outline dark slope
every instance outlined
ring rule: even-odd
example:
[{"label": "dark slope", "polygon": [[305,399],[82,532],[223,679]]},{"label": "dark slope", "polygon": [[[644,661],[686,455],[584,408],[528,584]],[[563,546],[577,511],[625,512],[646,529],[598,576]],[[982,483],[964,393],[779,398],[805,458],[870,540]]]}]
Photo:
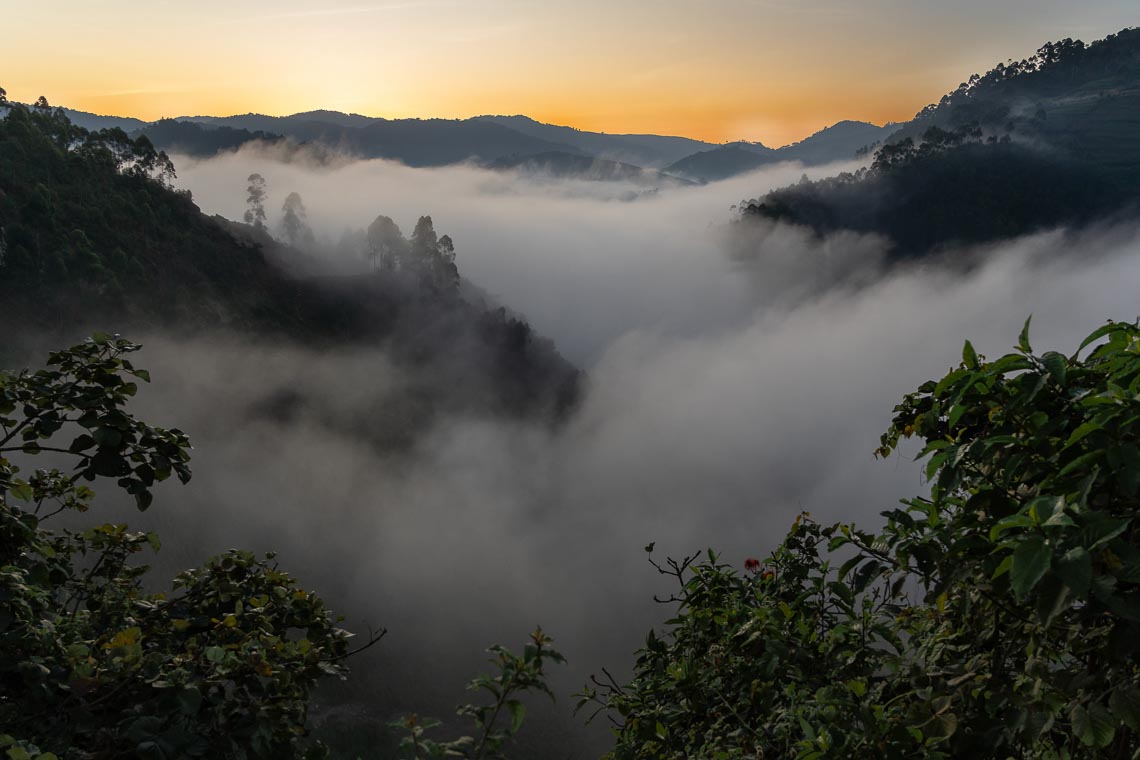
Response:
[{"label": "dark slope", "polygon": [[515,156],[499,159],[484,165],[491,170],[515,170],[527,175],[557,179],[579,179],[593,181],[622,182],[648,188],[691,186],[693,182],[656,171],[629,164],[561,152],[549,152],[528,156]]},{"label": "dark slope", "polygon": [[975,124],[988,134],[1008,135],[1015,141],[1044,146],[1126,181],[1140,176],[1140,28],[1131,28],[1088,45],[1068,39],[1045,45],[1031,58],[998,66],[983,75],[974,75],[938,103],[930,105],[890,138],[893,143],[909,138],[916,141],[933,125],[950,131]]},{"label": "dark slope", "polygon": [[1062,224],[1084,224],[1120,208],[1120,196],[1086,165],[1012,143],[988,144],[979,142],[906,160],[894,166],[780,189],[744,208],[744,218],[769,218],[805,225],[821,233],[844,229],[885,234],[893,243],[896,257],[916,257],[946,246],[988,242]]},{"label": "dark slope", "polygon": [[14,106],[0,127],[0,321],[5,327],[0,353],[10,358],[24,353],[33,339],[60,346],[92,330],[200,335],[220,331],[323,348],[337,343],[384,347],[413,377],[431,378],[393,400],[410,425],[396,433],[417,429],[442,408],[553,417],[573,403],[578,374],[549,343],[511,314],[464,301],[456,292],[425,288],[398,272],[343,278],[292,278],[272,263],[274,256],[304,257],[299,251],[275,251],[276,244],[253,228],[203,216],[186,193],[173,192],[166,183],[169,163],[144,140],[132,141],[122,133],[93,135],[71,125],[61,111]]},{"label": "dark slope", "polygon": [[895,256],[915,257],[952,244],[987,242],[1061,225],[1082,225],[1110,216],[1133,213],[1140,202],[1140,30],[1126,30],[1089,46],[1068,40],[1043,46],[1036,56],[977,75],[916,117],[881,148],[869,170],[781,189],[743,207],[743,217],[776,219],[809,226],[820,233],[841,229],[878,232],[893,240]]},{"label": "dark slope", "polygon": [[585,153],[604,159],[651,168],[661,168],[697,151],[706,150],[714,146],[709,143],[682,137],[636,134],[609,134],[585,131],[563,126],[544,124],[523,115],[505,116],[477,116],[475,120],[492,122],[538,139],[570,145]]},{"label": "dark slope", "polygon": [[857,151],[881,140],[896,129],[897,125],[882,127],[863,122],[842,121],[818,132],[799,142],[774,150],[758,143],[731,143],[716,149],[696,153],[666,167],[665,172],[699,181],[717,181],[748,172],[765,165],[782,161],[798,161],[810,166],[855,158]]}]

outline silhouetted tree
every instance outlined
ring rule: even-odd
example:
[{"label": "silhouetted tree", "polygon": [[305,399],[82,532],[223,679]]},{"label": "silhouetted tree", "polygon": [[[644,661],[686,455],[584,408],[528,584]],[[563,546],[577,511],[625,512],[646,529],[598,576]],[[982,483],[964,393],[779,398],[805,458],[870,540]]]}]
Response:
[{"label": "silhouetted tree", "polygon": [[286,239],[292,246],[304,246],[311,245],[314,241],[314,236],[307,223],[307,213],[300,195],[293,191],[286,198],[282,208],[283,215],[282,228]]},{"label": "silhouetted tree", "polygon": [[444,234],[438,242],[440,280],[442,285],[451,288],[458,288],[459,276],[455,260],[455,251],[453,242],[449,235]]},{"label": "silhouetted tree", "polygon": [[438,238],[433,226],[431,216],[421,216],[417,222],[411,238],[412,254],[416,259],[427,260],[438,248]]},{"label": "silhouetted tree", "polygon": [[458,286],[458,272],[454,262],[455,255],[453,242],[450,237],[445,235],[442,239],[438,238],[430,216],[422,216],[418,221],[411,239],[411,261],[420,274],[422,282],[432,289],[439,291],[452,291]]},{"label": "silhouetted tree", "polygon": [[389,216],[379,215],[368,228],[366,237],[367,241],[367,254],[376,269],[386,271],[394,271],[400,268],[401,259],[406,251],[408,244],[397,224]]},{"label": "silhouetted tree", "polygon": [[245,222],[259,229],[264,229],[266,218],[264,203],[267,193],[265,180],[259,173],[252,173],[247,179],[248,184],[247,191],[247,202],[248,208],[244,215]]}]

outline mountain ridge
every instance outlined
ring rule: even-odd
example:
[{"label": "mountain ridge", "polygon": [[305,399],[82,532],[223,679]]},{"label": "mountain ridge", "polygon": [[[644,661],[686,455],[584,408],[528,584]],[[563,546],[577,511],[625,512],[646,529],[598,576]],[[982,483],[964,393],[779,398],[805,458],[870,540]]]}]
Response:
[{"label": "mountain ridge", "polygon": [[[116,127],[133,134],[147,134],[159,149],[173,149],[179,144],[157,134],[157,125],[172,122],[196,124],[209,131],[225,127],[267,139],[286,138],[302,144],[313,143],[361,158],[380,158],[401,161],[411,166],[441,166],[472,161],[485,164],[517,157],[554,153],[584,156],[655,171],[697,182],[713,181],[754,169],[762,165],[734,151],[775,160],[803,160],[811,165],[847,157],[882,128],[848,120],[836,123],[799,142],[775,150],[757,142],[739,141],[717,144],[680,136],[649,134],[613,134],[544,123],[524,115],[484,115],[461,119],[421,118],[391,119],[320,109],[283,116],[250,113],[225,116],[195,115],[147,122],[129,117],[104,116],[65,108],[73,123],[93,130]],[[848,134],[853,129],[871,130],[863,137],[835,140],[836,130]],[[233,134],[230,139],[213,141],[231,150]],[[212,141],[200,137],[194,142],[207,145]],[[701,168],[709,161],[722,168]]]}]

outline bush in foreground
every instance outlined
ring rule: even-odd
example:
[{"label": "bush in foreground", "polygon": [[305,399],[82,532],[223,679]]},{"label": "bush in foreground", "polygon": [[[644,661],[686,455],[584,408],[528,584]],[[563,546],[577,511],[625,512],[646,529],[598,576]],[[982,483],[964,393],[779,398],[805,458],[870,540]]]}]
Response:
[{"label": "bush in foreground", "polygon": [[[86,482],[111,478],[144,510],[150,505],[152,485],[173,475],[188,482],[189,440],[179,431],[152,427],[134,418],[123,407],[148,375],[124,358],[139,346],[117,338],[97,336],[86,343],[51,355],[45,370],[0,374],[0,728],[0,747],[11,757],[288,757],[320,751],[304,743],[308,698],[321,676],[342,674],[350,636],[316,595],[303,589],[269,557],[233,551],[177,576],[167,593],[149,593],[144,587],[148,567],[136,561],[140,551],[159,548],[157,535],[130,532],[126,525],[102,524],[80,531],[51,531],[44,526],[62,512],[87,512],[95,495]],[[75,470],[39,469],[25,478],[10,457],[48,452],[73,459]]]},{"label": "bush in foreground", "polygon": [[[582,693],[581,706],[596,705],[617,723],[612,758],[905,757],[1129,758],[1140,752],[1140,552],[1137,513],[1140,478],[1140,327],[1111,322],[1089,336],[1074,355],[1031,352],[1026,323],[1016,352],[988,362],[966,342],[960,367],[904,397],[877,453],[886,457],[906,438],[919,438],[931,492],[887,513],[883,530],[870,534],[851,525],[820,526],[805,516],[798,519],[782,545],[763,562],[749,560],[742,575],[710,553],[657,567],[677,579],[676,612],[663,636],[651,631],[629,683],[597,679]],[[1083,360],[1080,352],[1102,340]]]}]

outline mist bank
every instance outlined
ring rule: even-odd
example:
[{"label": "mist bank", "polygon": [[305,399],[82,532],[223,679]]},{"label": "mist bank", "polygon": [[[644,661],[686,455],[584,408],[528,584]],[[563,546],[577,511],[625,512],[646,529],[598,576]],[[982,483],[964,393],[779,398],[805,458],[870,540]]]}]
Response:
[{"label": "mist bank", "polygon": [[[620,672],[648,628],[665,617],[651,596],[668,591],[645,561],[645,543],[674,556],[714,546],[732,563],[771,549],[801,509],[821,519],[875,523],[879,512],[924,489],[919,470],[906,460],[875,461],[872,454],[897,400],[955,363],[967,337],[983,355],[1004,354],[1031,313],[1034,346],[1069,351],[1102,319],[1133,319],[1140,276],[1140,237],[1134,225],[1047,232],[998,245],[958,249],[905,266],[886,266],[887,242],[874,234],[819,234],[781,223],[731,225],[731,206],[741,198],[800,178],[802,166],[780,166],[714,185],[669,190],[626,203],[605,183],[539,181],[470,167],[423,170],[375,160],[327,166],[273,162],[241,152],[226,159],[179,163],[180,180],[206,212],[241,216],[246,175],[257,170],[267,179],[271,230],[280,199],[294,190],[303,196],[317,237],[330,243],[382,213],[405,225],[427,212],[454,237],[460,270],[492,296],[517,309],[588,372],[587,392],[575,412],[558,428],[483,415],[445,414],[406,451],[381,451],[349,421],[368,421],[378,399],[421,382],[377,349],[314,349],[229,338],[172,341],[165,335],[144,336],[143,362],[156,378],[140,400],[140,414],[184,427],[196,443],[195,479],[188,488],[163,492],[169,508],[153,511],[164,533],[182,537],[188,553],[168,559],[175,567],[234,544],[279,550],[291,568],[347,613],[349,626],[385,625],[392,631],[346,692],[369,719],[383,720],[401,710],[446,712],[464,698],[459,684],[480,668],[479,650],[491,642],[513,642],[538,622],[557,637],[572,665],[554,677],[562,701],[546,712],[532,750],[557,744],[585,758],[605,743],[604,731],[583,732],[566,696],[603,665]],[[305,399],[286,418],[265,413],[266,400],[286,392]]]},{"label": "mist bank", "polygon": [[[459,684],[482,666],[479,651],[490,642],[515,642],[538,622],[555,635],[572,664],[554,677],[561,701],[549,710],[532,742],[555,741],[586,758],[604,742],[604,734],[584,731],[570,714],[569,692],[604,665],[620,673],[647,629],[666,614],[650,597],[669,591],[646,563],[642,546],[656,540],[659,553],[679,555],[714,546],[733,564],[771,549],[801,509],[822,521],[851,520],[874,525],[879,512],[924,489],[918,468],[905,460],[876,461],[871,456],[900,396],[957,363],[963,338],[992,358],[1012,347],[1026,315],[1033,314],[1032,342],[1037,347],[1071,351],[1089,330],[1106,318],[1132,319],[1140,278],[1140,234],[1132,226],[1071,235],[1060,230],[974,253],[979,263],[968,271],[935,263],[894,271],[860,287],[813,290],[796,304],[762,307],[719,321],[707,317],[691,332],[633,325],[601,349],[590,367],[590,390],[576,412],[560,429],[468,414],[443,418],[406,453],[383,453],[342,419],[367,419],[369,404],[414,379],[387,361],[382,351],[302,349],[236,339],[175,341],[161,335],[144,336],[140,364],[151,369],[155,383],[141,392],[137,412],[158,424],[180,424],[195,442],[195,479],[184,489],[165,488],[155,509],[131,522],[153,521],[170,540],[162,561],[181,567],[232,545],[277,550],[289,568],[348,615],[348,626],[386,625],[391,632],[378,652],[361,659],[347,693],[367,718],[381,721],[404,709],[442,713],[464,698]],[[287,419],[263,412],[265,400],[284,388],[311,400]],[[627,247],[608,251],[619,260]]]},{"label": "mist bank", "polygon": [[[378,159],[319,166],[301,161],[278,161],[276,155],[253,148],[204,162],[177,156],[178,186],[189,190],[204,212],[239,220],[246,209],[246,177],[256,171],[266,179],[270,230],[280,223],[282,201],[291,191],[302,195],[316,237],[332,249],[348,230],[359,230],[383,213],[408,230],[420,215],[431,214],[437,228],[448,232],[456,244],[456,263],[466,279],[483,288],[491,298],[524,315],[538,333],[551,337],[564,355],[580,365],[590,365],[612,341],[631,329],[648,329],[676,335],[697,335],[717,325],[746,323],[756,303],[755,281],[737,276],[742,264],[724,256],[718,236],[725,232],[731,206],[766,189],[785,185],[803,176],[822,177],[847,166],[837,165],[806,170],[798,164],[780,164],[750,175],[703,187],[674,188],[647,195],[635,184],[548,179],[509,171],[487,171],[474,166],[416,169]],[[785,277],[778,274],[768,278],[777,288]],[[804,269],[801,261],[788,261],[785,265]],[[639,193],[636,201],[625,201],[631,192]]]}]

